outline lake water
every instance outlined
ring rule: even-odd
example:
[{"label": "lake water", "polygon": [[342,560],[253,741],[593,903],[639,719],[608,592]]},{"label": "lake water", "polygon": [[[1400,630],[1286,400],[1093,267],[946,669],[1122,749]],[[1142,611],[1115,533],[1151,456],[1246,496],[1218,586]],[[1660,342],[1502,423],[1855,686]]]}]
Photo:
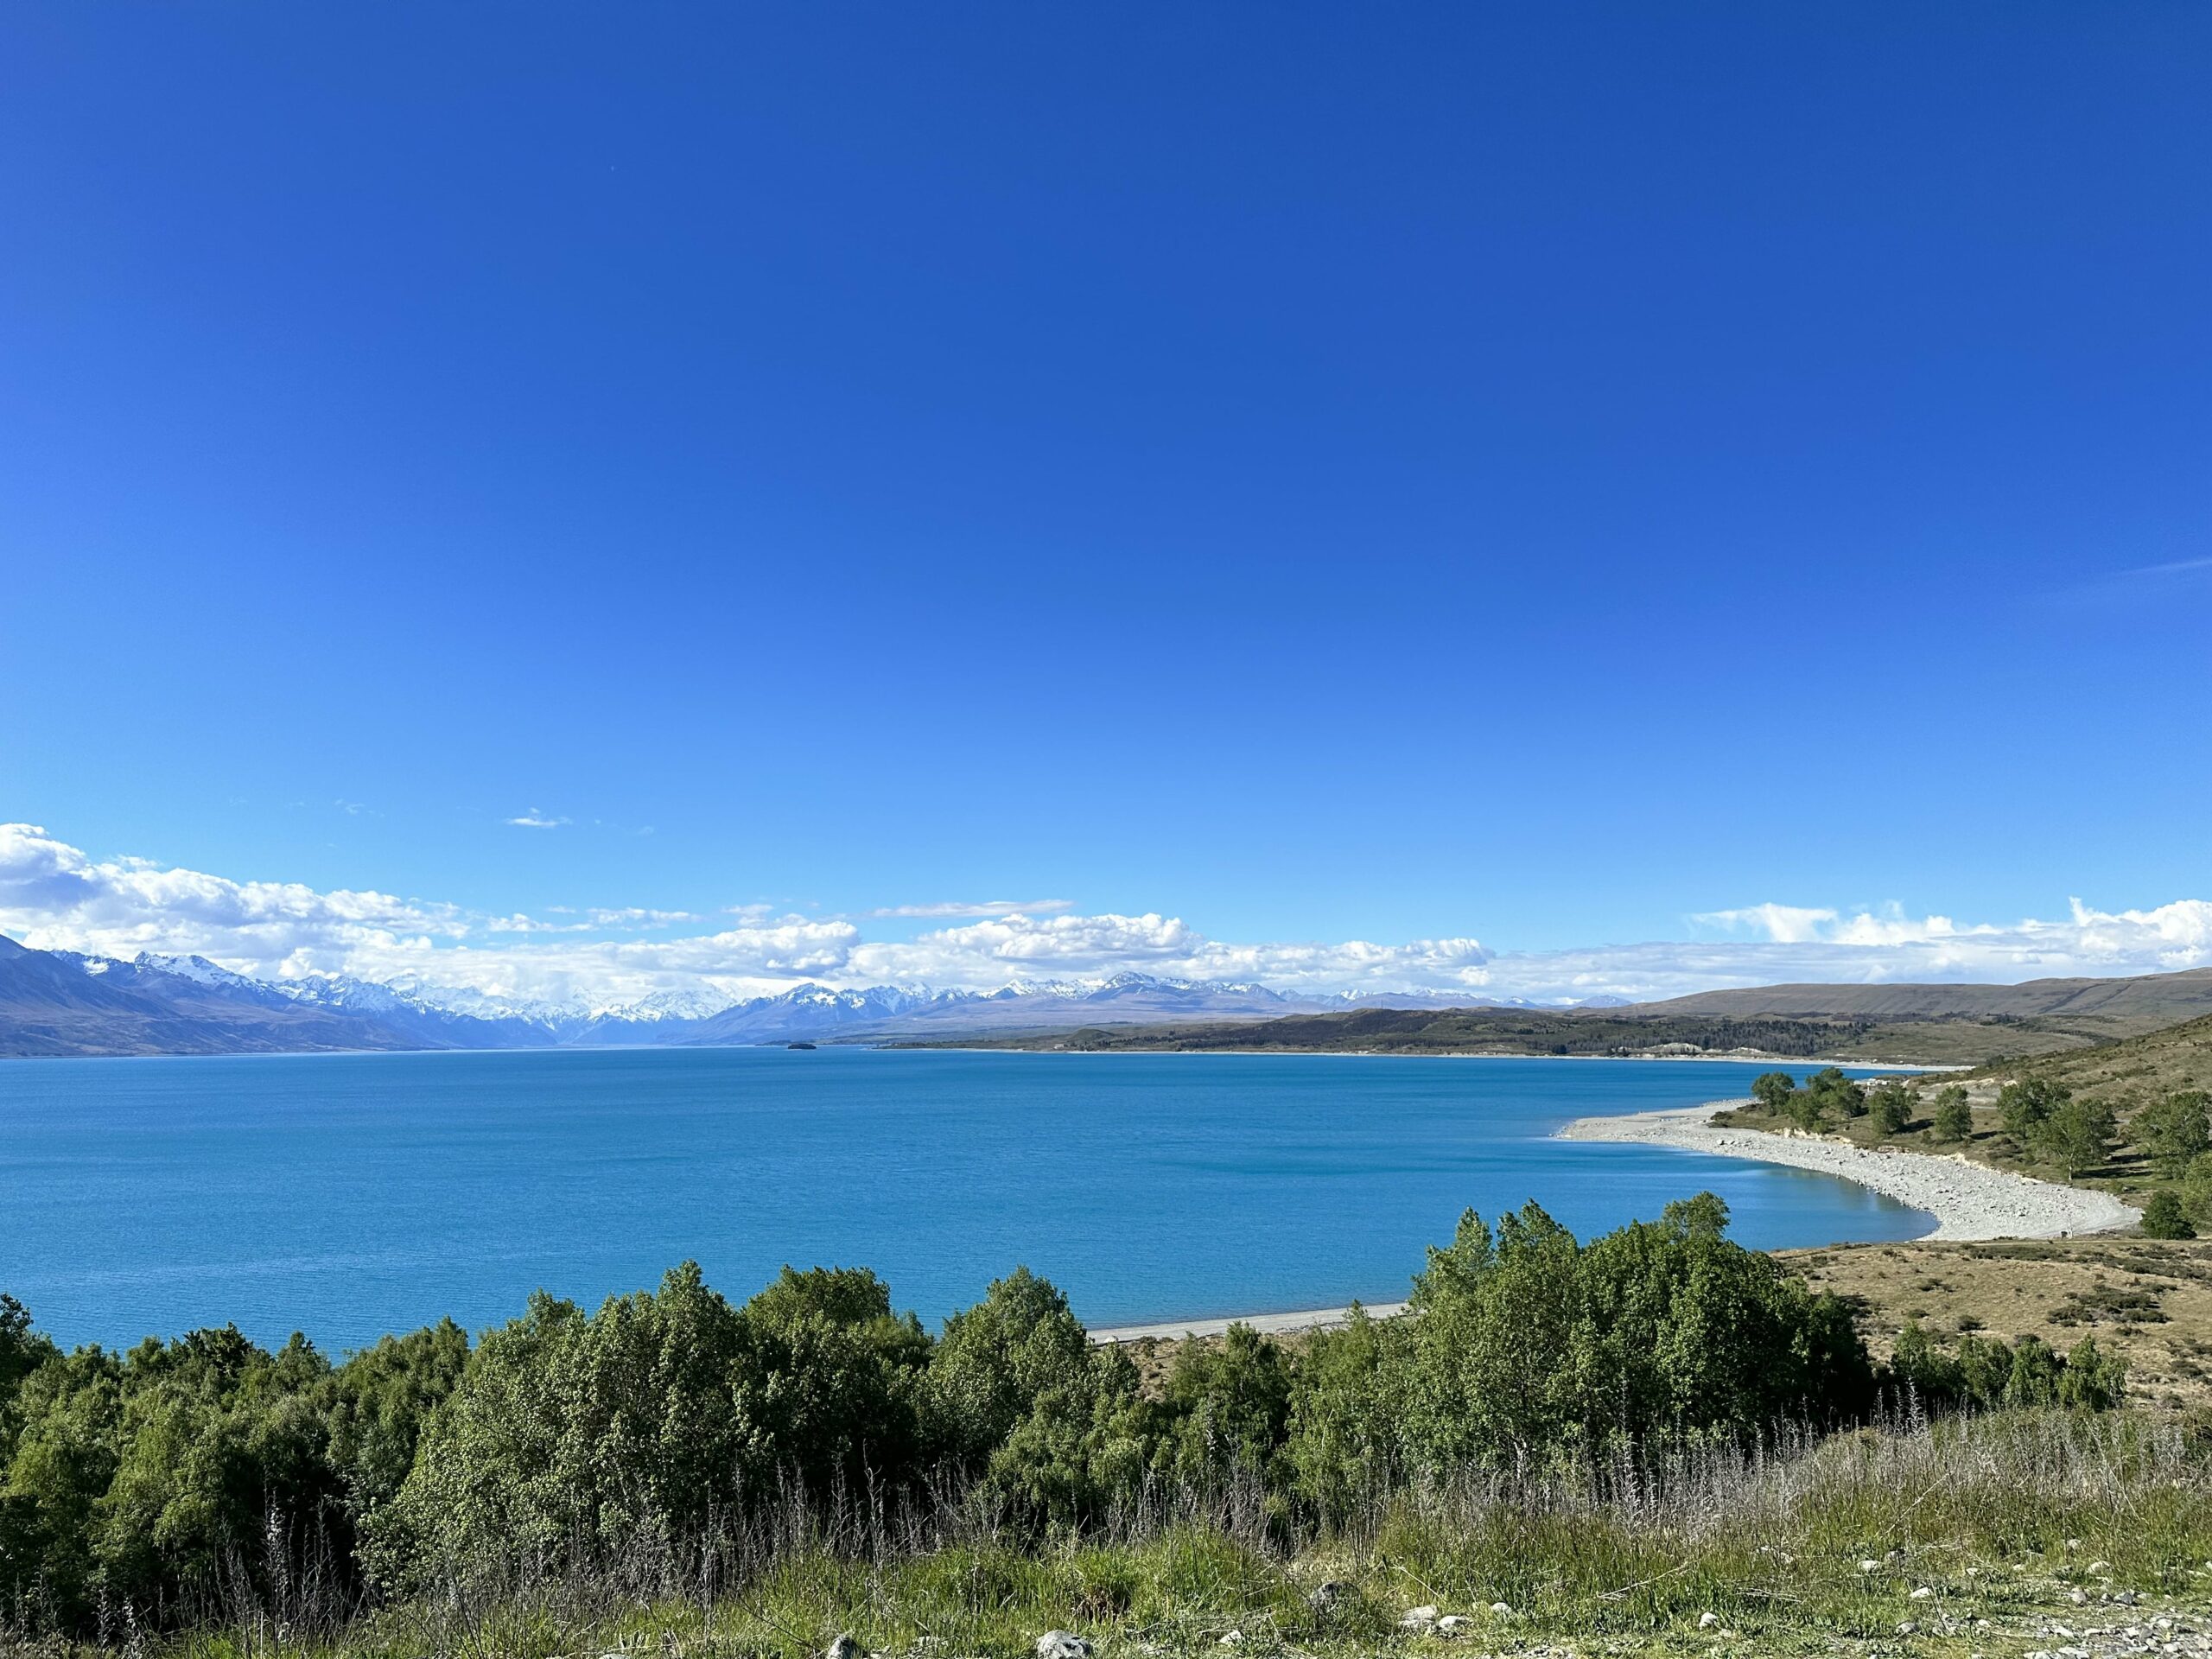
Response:
[{"label": "lake water", "polygon": [[1923,1214],[1827,1176],[1660,1148],[1553,1141],[1549,1131],[1572,1117],[1741,1096],[1763,1066],[1748,1063],[877,1052],[826,1048],[0,1062],[0,1281],[59,1341],[117,1344],[229,1320],[265,1342],[299,1328],[334,1351],[451,1314],[473,1329],[514,1317],[534,1287],[586,1302],[655,1283],[668,1266],[694,1257],[715,1287],[741,1300],[784,1264],[867,1264],[932,1324],[1020,1262],[1059,1283],[1086,1322],[1104,1325],[1402,1300],[1427,1243],[1446,1240],[1464,1208],[1491,1215],[1533,1198],[1584,1237],[1707,1188],[1727,1199],[1742,1243],[1766,1248],[1917,1236],[1933,1224]]}]

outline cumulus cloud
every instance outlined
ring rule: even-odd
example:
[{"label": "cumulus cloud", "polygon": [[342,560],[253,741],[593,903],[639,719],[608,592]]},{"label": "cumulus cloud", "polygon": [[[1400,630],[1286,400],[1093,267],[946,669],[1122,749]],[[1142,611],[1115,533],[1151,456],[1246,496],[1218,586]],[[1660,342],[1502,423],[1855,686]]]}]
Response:
[{"label": "cumulus cloud", "polygon": [[468,933],[469,918],[457,907],[344,888],[323,893],[301,884],[235,880],[130,857],[99,862],[35,825],[0,824],[0,931],[36,948],[60,947],[128,957],[143,950],[165,954],[208,954],[247,971],[268,974],[338,971],[359,953],[396,957],[423,953]]},{"label": "cumulus cloud", "polygon": [[2150,909],[2101,910],[2075,898],[2064,918],[1966,924],[1949,917],[1763,905],[1700,915],[1692,921],[1755,934],[1751,939],[1666,941],[1589,950],[1502,955],[1493,963],[1491,986],[1498,994],[1545,998],[1612,995],[1643,1000],[1726,987],[1788,982],[2011,982],[2031,979],[2176,971],[2212,965],[2212,902],[2185,899]]},{"label": "cumulus cloud", "polygon": [[1726,930],[1757,931],[1778,941],[1800,941],[1817,937],[1820,927],[1837,921],[1838,912],[1833,909],[1798,907],[1770,903],[1700,913],[1690,918],[1694,923]]},{"label": "cumulus cloud", "polygon": [[1761,902],[1692,917],[1693,938],[1537,952],[1494,950],[1464,935],[1406,941],[1229,942],[1207,936],[1183,918],[1154,912],[1074,914],[1058,905],[943,906],[958,923],[899,940],[870,939],[849,918],[818,919],[747,904],[725,912],[734,925],[700,933],[701,912],[638,907],[551,908],[543,916],[499,915],[364,890],[320,891],[296,883],[241,881],[133,858],[96,860],[40,828],[0,824],[0,931],[31,945],[112,955],[195,954],[266,978],[341,972],[421,990],[604,1007],[703,987],[732,997],[773,993],[810,980],[847,987],[890,983],[989,991],[1017,981],[1089,979],[1135,969],[1166,977],[1255,982],[1288,991],[1440,992],[1478,998],[1655,998],[1721,987],[1789,982],[1986,981],[2163,971],[2212,964],[2212,902],[2187,899],[2148,909],[2104,910],[2075,899],[2062,918],[1967,924],[1949,917]]},{"label": "cumulus cloud", "polygon": [[533,807],[523,814],[508,818],[505,822],[510,826],[536,829],[550,829],[565,826],[571,822],[569,818],[543,813],[539,809]]}]

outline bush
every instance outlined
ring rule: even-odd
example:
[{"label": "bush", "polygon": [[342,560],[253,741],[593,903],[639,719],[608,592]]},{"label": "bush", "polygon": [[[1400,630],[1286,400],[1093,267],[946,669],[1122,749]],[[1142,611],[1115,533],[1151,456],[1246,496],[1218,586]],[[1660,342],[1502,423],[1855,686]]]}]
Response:
[{"label": "bush", "polygon": [[1282,1348],[1243,1325],[1234,1325],[1217,1347],[1201,1343],[1186,1343],[1179,1351],[1163,1390],[1166,1423],[1154,1461],[1160,1471],[1186,1486],[1203,1489],[1235,1472],[1271,1480],[1277,1473],[1287,1427],[1294,1374]]},{"label": "bush", "polygon": [[2126,1366],[2115,1357],[2105,1355],[2089,1336],[2063,1358],[2038,1338],[2025,1335],[2009,1346],[1997,1339],[1961,1335],[1952,1355],[1942,1352],[1916,1320],[1901,1331],[1885,1380],[1891,1388],[1908,1388],[1927,1406],[1940,1409],[2015,1408],[2059,1405],[2093,1410],[2108,1409],[2125,1401]]},{"label": "bush", "polygon": [[1471,1211],[1450,1248],[1434,1250],[1414,1291],[1414,1318],[1403,1344],[1385,1345],[1382,1358],[1403,1369],[1381,1392],[1402,1402],[1398,1429],[1409,1462],[1430,1469],[1575,1456],[1662,1429],[1758,1428],[1788,1413],[1824,1419],[1858,1414],[1871,1396],[1872,1370],[1846,1309],[1830,1295],[1813,1295],[1770,1260],[1726,1240],[1726,1207],[1707,1194],[1669,1206],[1660,1224],[1634,1224],[1583,1247],[1535,1204],[1501,1219],[1495,1235]]},{"label": "bush", "polygon": [[2177,1194],[2171,1189],[2161,1189],[2152,1196],[2144,1211],[2140,1224],[2145,1236],[2153,1238],[2170,1240],[2190,1239],[2196,1236]]},{"label": "bush", "polygon": [[1019,1516],[1041,1522],[1072,1522],[1094,1516],[1140,1484],[1152,1450],[1135,1367],[1118,1350],[1095,1350],[1057,1288],[1023,1268],[992,1285],[983,1302],[950,1319],[929,1365],[926,1384],[934,1441],[957,1470],[981,1482],[985,1495]]},{"label": "bush", "polygon": [[1285,1458],[1294,1490],[1324,1518],[1334,1522],[1356,1511],[1374,1496],[1396,1488],[1406,1471],[1409,1452],[1399,1429],[1403,1413],[1400,1395],[1410,1369],[1404,1351],[1409,1344],[1407,1320],[1376,1321],[1356,1306],[1345,1327],[1316,1333],[1308,1342],[1291,1399]]}]

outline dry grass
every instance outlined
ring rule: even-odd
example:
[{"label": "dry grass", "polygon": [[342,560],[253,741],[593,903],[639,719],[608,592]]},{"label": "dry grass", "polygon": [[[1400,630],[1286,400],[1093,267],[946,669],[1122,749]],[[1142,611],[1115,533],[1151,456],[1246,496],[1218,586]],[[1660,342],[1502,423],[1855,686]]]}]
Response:
[{"label": "dry grass", "polygon": [[1878,1355],[1885,1355],[1909,1318],[1940,1338],[1967,1332],[2009,1338],[2034,1334],[2063,1351],[2088,1333],[2128,1361],[2132,1399],[2171,1408],[2212,1407],[2212,1241],[2167,1242],[2115,1236],[2067,1240],[1866,1245],[1783,1252],[1777,1257],[1817,1287],[1833,1290],[1859,1306],[1861,1330]]}]

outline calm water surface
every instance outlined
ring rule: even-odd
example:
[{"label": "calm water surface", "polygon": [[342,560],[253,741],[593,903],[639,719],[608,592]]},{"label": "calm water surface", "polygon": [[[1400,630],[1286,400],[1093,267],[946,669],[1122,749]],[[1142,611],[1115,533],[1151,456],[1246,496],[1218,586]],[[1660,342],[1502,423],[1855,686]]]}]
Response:
[{"label": "calm water surface", "polygon": [[1400,1300],[1427,1243],[1445,1241],[1465,1207],[1491,1214],[1533,1198],[1585,1237],[1704,1188],[1727,1199],[1740,1241],[1764,1248],[1919,1236],[1929,1217],[1831,1177],[1660,1148],[1551,1141],[1566,1119],[1742,1096],[1762,1065],[1743,1063],[972,1053],[780,1049],[0,1062],[0,1281],[59,1341],[118,1343],[232,1320],[263,1341],[300,1329],[335,1351],[450,1313],[474,1329],[514,1316],[534,1287],[586,1302],[656,1282],[667,1266],[695,1257],[714,1285],[741,1299],[785,1263],[868,1264],[930,1321],[979,1297],[991,1278],[1024,1262],[1061,1285],[1083,1318],[1098,1325]]}]

